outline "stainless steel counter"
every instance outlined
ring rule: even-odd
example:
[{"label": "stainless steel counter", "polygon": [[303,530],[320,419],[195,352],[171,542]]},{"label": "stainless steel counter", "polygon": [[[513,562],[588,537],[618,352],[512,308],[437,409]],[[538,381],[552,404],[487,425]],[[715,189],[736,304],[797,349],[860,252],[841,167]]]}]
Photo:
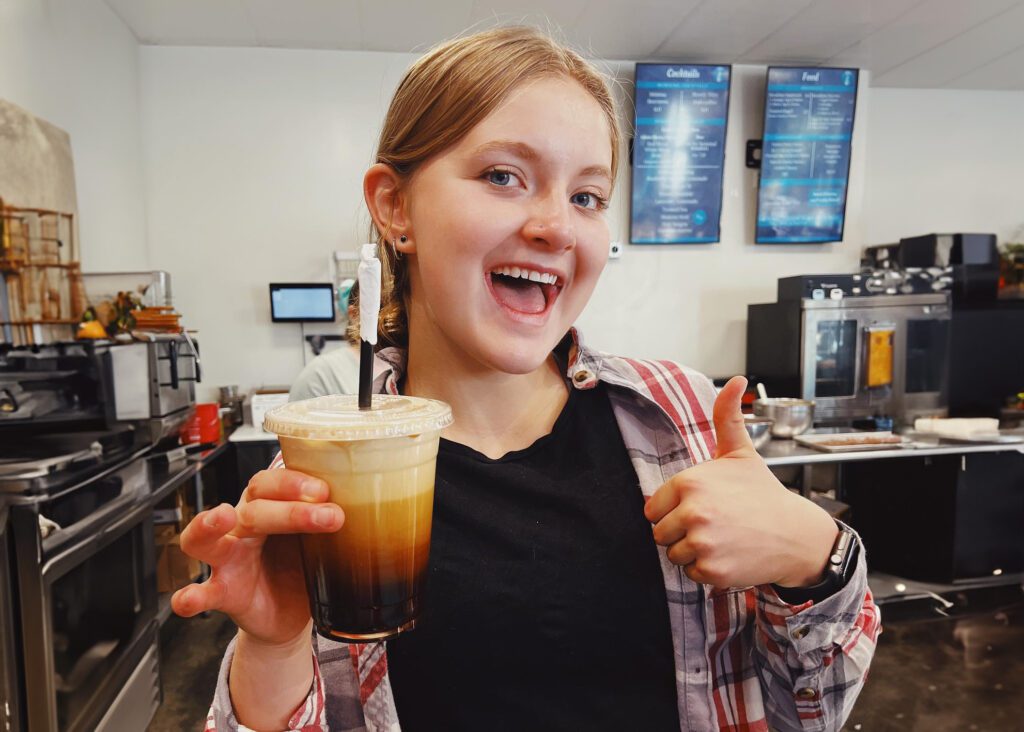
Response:
[{"label": "stainless steel counter", "polygon": [[773,439],[759,451],[768,466],[799,465],[881,459],[899,457],[926,456],[991,452],[1012,451],[1024,452],[1024,443],[958,443],[940,442],[935,439],[918,439],[911,444],[900,448],[853,452],[824,452],[805,447],[792,440],[784,439]]}]

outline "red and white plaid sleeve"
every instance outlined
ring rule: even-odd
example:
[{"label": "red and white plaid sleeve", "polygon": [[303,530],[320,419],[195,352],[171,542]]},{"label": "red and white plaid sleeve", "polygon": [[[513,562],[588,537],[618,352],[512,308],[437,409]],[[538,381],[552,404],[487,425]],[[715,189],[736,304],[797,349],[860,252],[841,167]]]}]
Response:
[{"label": "red and white plaid sleeve", "polygon": [[819,603],[808,602],[795,606],[783,602],[770,586],[757,588],[755,622],[756,628],[755,645],[760,661],[759,668],[761,681],[767,690],[765,697],[766,717],[772,729],[809,731],[814,730],[838,730],[849,715],[865,680],[880,629],[880,614],[867,585],[867,566],[862,550],[853,575],[845,588]]},{"label": "red and white plaid sleeve", "polygon": [[[221,666],[214,698],[206,720],[204,732],[253,732],[249,728],[238,722],[232,706],[229,687],[229,674],[236,641],[232,640],[225,653]],[[329,732],[326,715],[325,691],[319,662],[314,652],[313,657],[314,678],[308,696],[290,717],[287,732]]]}]

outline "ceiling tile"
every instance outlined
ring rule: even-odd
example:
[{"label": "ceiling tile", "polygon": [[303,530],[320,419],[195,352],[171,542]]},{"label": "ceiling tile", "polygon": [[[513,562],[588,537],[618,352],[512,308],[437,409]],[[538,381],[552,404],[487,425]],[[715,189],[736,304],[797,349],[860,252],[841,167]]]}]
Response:
[{"label": "ceiling tile", "polygon": [[276,0],[242,0],[247,15],[262,45],[294,48],[360,49],[362,36],[358,0],[288,0],[287,4]]},{"label": "ceiling tile", "polygon": [[877,84],[890,87],[933,87],[944,86],[949,82],[970,72],[1021,46],[1024,26],[1024,5],[1018,5],[996,15],[984,22],[960,33],[941,44],[875,77]]},{"label": "ceiling tile", "polygon": [[587,0],[563,0],[559,3],[548,0],[524,0],[516,3],[511,8],[509,2],[496,0],[474,0],[470,15],[470,23],[472,27],[490,27],[500,24],[525,24],[538,26],[544,28],[551,28],[556,35],[561,31],[567,36],[575,22],[582,14],[587,4]]},{"label": "ceiling tile", "polygon": [[1021,0],[925,0],[889,24],[855,44],[838,52],[826,60],[829,65],[846,65],[870,68],[873,73],[872,85],[877,85],[882,74],[916,56],[938,46],[966,30],[1018,4]]},{"label": "ceiling tile", "polygon": [[239,0],[107,0],[108,5],[134,33],[141,43],[157,45],[256,45],[258,40]]},{"label": "ceiling tile", "polygon": [[775,61],[820,61],[840,49],[853,45],[886,25],[920,2],[915,0],[818,0],[811,5],[793,14],[787,22],[746,52],[739,60],[748,63]]},{"label": "ceiling tile", "polygon": [[718,62],[731,62],[787,23],[792,16],[809,5],[812,0],[774,0],[770,3],[763,0],[706,0],[690,13],[683,17],[657,50],[656,55],[663,58],[677,58],[683,60]]},{"label": "ceiling tile", "polygon": [[105,0],[143,44],[358,49],[415,53],[470,29],[515,21],[546,27],[589,55],[609,59],[686,61],[712,63],[799,63],[855,66],[871,70],[873,86],[1019,89],[1024,83],[1020,46],[1024,43],[1024,0],[526,0],[501,3],[496,0],[202,0]]},{"label": "ceiling tile", "polygon": [[1023,46],[969,73],[955,79],[945,85],[950,88],[967,89],[1013,90],[1024,90],[1024,46]]},{"label": "ceiling tile", "polygon": [[473,0],[433,0],[429,2],[414,0],[359,0],[363,34],[362,47],[367,50],[403,52],[421,52],[440,42],[464,32],[470,25]]},{"label": "ceiling tile", "polygon": [[619,0],[591,0],[574,28],[569,31],[583,49],[592,49],[592,56],[610,59],[640,59],[649,58],[663,42],[670,30],[676,26],[699,4],[699,0],[633,0],[626,2]]}]

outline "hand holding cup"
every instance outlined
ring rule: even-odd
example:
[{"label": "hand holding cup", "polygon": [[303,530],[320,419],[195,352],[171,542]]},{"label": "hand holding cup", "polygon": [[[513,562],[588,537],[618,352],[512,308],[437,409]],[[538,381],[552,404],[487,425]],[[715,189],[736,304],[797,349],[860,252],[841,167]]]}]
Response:
[{"label": "hand holding cup", "polygon": [[200,513],[188,524],[180,539],[185,553],[209,565],[213,573],[206,582],[181,589],[172,597],[172,609],[185,618],[213,609],[224,612],[244,631],[256,640],[269,644],[286,643],[307,632],[310,615],[299,553],[298,535],[336,532],[344,523],[344,513],[337,505],[326,503],[328,488],[323,481],[294,470],[275,469],[258,472],[250,481],[236,507],[224,504]]}]

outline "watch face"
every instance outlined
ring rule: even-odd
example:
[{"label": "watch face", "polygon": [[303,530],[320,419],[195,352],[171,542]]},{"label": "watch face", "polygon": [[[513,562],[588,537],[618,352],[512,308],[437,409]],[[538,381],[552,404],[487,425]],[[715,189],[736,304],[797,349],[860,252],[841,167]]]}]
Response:
[{"label": "watch face", "polygon": [[855,564],[855,559],[859,550],[859,541],[856,534],[847,528],[843,527],[838,536],[829,561],[834,567],[844,585],[852,575]]}]

